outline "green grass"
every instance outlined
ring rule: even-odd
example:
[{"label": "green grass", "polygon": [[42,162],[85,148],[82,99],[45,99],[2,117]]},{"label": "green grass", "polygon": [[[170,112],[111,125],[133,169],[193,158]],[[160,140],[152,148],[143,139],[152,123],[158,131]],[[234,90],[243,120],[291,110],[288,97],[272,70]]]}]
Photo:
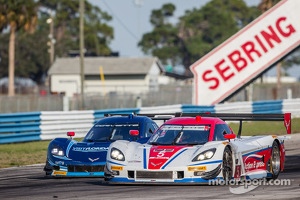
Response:
[{"label": "green grass", "polygon": [[[265,122],[259,121],[261,122],[243,122],[242,131],[242,135],[246,136],[259,135],[284,135],[286,134],[286,130],[284,126],[283,122]],[[300,118],[294,118],[296,119],[292,119],[292,133],[300,133]],[[239,124],[237,123],[231,123],[230,125],[235,133],[237,133]]]},{"label": "green grass", "polygon": [[4,168],[16,166],[31,165],[29,164],[45,163],[46,159],[46,154],[49,141],[39,141],[35,142],[18,143],[14,144],[1,144],[0,147],[0,168]]},{"label": "green grass", "polygon": [[[48,146],[50,141],[39,141],[35,142],[31,142],[11,144],[0,144],[0,168],[14,167],[35,164],[45,163],[46,159],[46,154]],[[243,125],[243,132],[242,130],[243,135],[263,135],[267,134],[276,135],[285,135],[285,129],[282,122],[244,122]],[[300,118],[292,119],[292,133],[300,133]],[[238,123],[232,123],[231,126],[234,132],[237,133],[238,127]],[[75,140],[80,140],[80,138]]]}]

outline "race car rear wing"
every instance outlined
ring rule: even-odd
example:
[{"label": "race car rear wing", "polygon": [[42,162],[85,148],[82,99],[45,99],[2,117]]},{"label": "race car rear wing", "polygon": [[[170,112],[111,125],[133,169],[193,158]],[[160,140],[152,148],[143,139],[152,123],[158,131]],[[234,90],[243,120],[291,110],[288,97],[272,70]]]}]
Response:
[{"label": "race car rear wing", "polygon": [[130,113],[132,114],[124,113],[106,113],[105,112],[104,117],[117,116],[145,116],[150,118],[154,120],[160,120],[165,121],[174,117],[175,117],[175,114],[144,114]]},{"label": "race car rear wing", "polygon": [[178,116],[195,116],[199,115],[203,117],[217,117],[225,121],[239,121],[239,128],[237,136],[238,138],[241,136],[242,126],[242,122],[245,121],[283,121],[286,129],[287,134],[291,134],[291,113],[277,114],[258,114],[238,113],[182,113]]},{"label": "race car rear wing", "polygon": [[[286,129],[287,134],[291,134],[291,113],[277,114],[260,114],[238,113],[212,113],[208,112],[204,113],[188,113],[178,112],[176,113],[171,113],[149,114],[137,114],[133,113],[133,115],[142,116],[146,116],[154,120],[161,120],[165,121],[170,119],[174,117],[181,117],[188,116],[193,117],[197,116],[208,117],[216,117],[221,119],[225,121],[239,121],[239,128],[237,136],[238,138],[241,136],[242,126],[242,122],[245,121],[283,121]],[[128,114],[107,114],[104,116],[121,115],[130,115]]]}]

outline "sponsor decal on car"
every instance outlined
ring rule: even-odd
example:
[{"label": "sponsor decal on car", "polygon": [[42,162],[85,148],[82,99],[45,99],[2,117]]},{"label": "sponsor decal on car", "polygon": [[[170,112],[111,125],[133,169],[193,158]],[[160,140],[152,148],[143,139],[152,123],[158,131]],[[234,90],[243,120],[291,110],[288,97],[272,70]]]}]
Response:
[{"label": "sponsor decal on car", "polygon": [[54,170],[53,175],[62,175],[64,176],[68,173],[66,171],[55,171]]},{"label": "sponsor decal on car", "polygon": [[235,171],[234,178],[240,178],[241,176],[241,165],[236,165]]},{"label": "sponsor decal on car", "polygon": [[166,147],[168,146],[162,147],[158,147],[154,146],[150,148],[149,161],[148,169],[159,169],[171,159],[175,154],[181,151],[186,147],[180,146],[174,146]]},{"label": "sponsor decal on car", "polygon": [[245,170],[250,170],[264,168],[265,166],[264,159],[265,155],[269,152],[265,150],[266,151],[262,151],[266,153],[264,155],[256,154],[251,154],[246,157],[244,161],[245,163]]},{"label": "sponsor decal on car", "polygon": [[188,171],[206,171],[207,169],[207,167],[205,166],[189,166],[188,169]]},{"label": "sponsor decal on car", "polygon": [[137,160],[132,160],[128,161],[128,163],[141,163],[143,161]]},{"label": "sponsor decal on car", "polygon": [[121,166],[111,166],[111,170],[118,171],[122,171],[123,169],[123,167]]},{"label": "sponsor decal on car", "polygon": [[64,165],[64,161],[55,161],[55,164],[60,165]]},{"label": "sponsor decal on car", "polygon": [[248,162],[248,163],[245,164],[245,169],[248,170],[257,169],[265,166],[265,163],[261,161],[259,162],[254,161],[253,163]]},{"label": "sponsor decal on car", "polygon": [[73,151],[86,152],[96,152],[107,151],[108,149],[108,147],[73,147],[72,149]]}]

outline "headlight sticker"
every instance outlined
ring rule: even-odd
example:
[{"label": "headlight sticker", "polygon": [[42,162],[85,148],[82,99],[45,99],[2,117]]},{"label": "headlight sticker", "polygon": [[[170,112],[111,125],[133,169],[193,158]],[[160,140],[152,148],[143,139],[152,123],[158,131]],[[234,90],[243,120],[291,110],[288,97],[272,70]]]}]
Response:
[{"label": "headlight sticker", "polygon": [[188,169],[188,171],[206,171],[207,169],[207,167],[205,166],[189,166]]}]

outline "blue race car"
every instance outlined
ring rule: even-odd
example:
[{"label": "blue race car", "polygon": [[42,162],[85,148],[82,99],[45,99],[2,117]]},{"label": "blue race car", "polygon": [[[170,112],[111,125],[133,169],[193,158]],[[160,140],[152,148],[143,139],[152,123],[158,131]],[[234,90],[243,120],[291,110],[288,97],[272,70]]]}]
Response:
[{"label": "blue race car", "polygon": [[130,115],[107,116],[101,119],[97,122],[94,125],[88,132],[82,141],[79,142],[72,139],[76,132],[68,132],[67,134],[70,138],[56,138],[51,141],[48,147],[46,164],[45,164],[44,169],[46,176],[61,177],[104,177],[104,168],[106,161],[107,151],[110,144],[117,140],[121,140],[136,141],[144,144],[155,131],[158,127],[157,123],[149,117],[145,116],[138,116],[130,114]]}]

